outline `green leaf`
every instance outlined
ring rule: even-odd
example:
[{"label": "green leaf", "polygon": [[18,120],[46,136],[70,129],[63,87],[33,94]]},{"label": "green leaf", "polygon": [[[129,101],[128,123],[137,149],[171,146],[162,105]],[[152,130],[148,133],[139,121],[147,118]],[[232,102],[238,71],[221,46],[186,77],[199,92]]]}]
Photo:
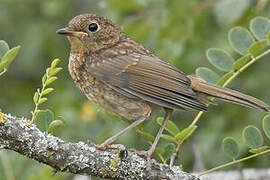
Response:
[{"label": "green leaf", "polygon": [[268,40],[259,40],[261,41],[257,41],[253,43],[250,47],[248,51],[253,57],[255,57],[259,54],[266,48],[268,44]]},{"label": "green leaf", "polygon": [[227,137],[223,139],[222,144],[223,150],[226,155],[233,159],[236,159],[239,153],[239,148],[238,144],[234,138],[230,137]]},{"label": "green leaf", "polygon": [[164,149],[164,151],[163,156],[165,160],[169,160],[171,156],[172,156],[175,151],[175,144],[171,143],[169,143],[165,145],[163,149]]},{"label": "green leaf", "polygon": [[57,74],[58,72],[62,70],[62,69],[60,66],[59,68],[55,68],[50,70],[49,72],[49,76],[53,76]]},{"label": "green leaf", "polygon": [[60,61],[60,59],[54,59],[51,64],[51,69],[54,69]]},{"label": "green leaf", "polygon": [[180,144],[184,142],[196,129],[197,127],[197,125],[190,125],[190,126],[182,130],[182,131],[175,135],[175,139],[177,140],[178,144]]},{"label": "green leaf", "polygon": [[256,149],[262,146],[263,142],[263,138],[260,130],[256,127],[252,125],[248,125],[250,126],[245,127],[242,134],[243,138],[244,141],[247,146],[252,149]]},{"label": "green leaf", "polygon": [[270,20],[268,18],[262,17],[257,17],[253,18],[250,22],[250,29],[253,34],[258,40],[267,39],[268,34],[270,31]]},{"label": "green leaf", "polygon": [[269,140],[270,138],[270,115],[266,115],[263,119],[263,124],[262,124],[264,132],[268,138]]},{"label": "green leaf", "polygon": [[176,139],[172,136],[166,134],[162,134],[161,137],[162,138],[171,142],[173,142],[177,144],[177,143]]},{"label": "green leaf", "polygon": [[104,110],[104,114],[114,120],[121,120],[123,119],[119,116],[113,113],[106,110]]},{"label": "green leaf", "polygon": [[218,82],[219,76],[217,73],[210,69],[205,67],[200,67],[196,69],[196,75],[203,79],[207,82],[209,83],[216,84],[217,80]]},{"label": "green leaf", "polygon": [[2,76],[7,70],[5,67],[1,73],[0,71],[0,76]]},{"label": "green leaf", "polygon": [[52,88],[48,88],[44,90],[41,94],[43,96],[50,93],[55,89]]},{"label": "green leaf", "polygon": [[216,84],[219,86],[223,86],[226,81],[233,75],[233,72],[229,72],[227,73],[220,78]]},{"label": "green leaf", "polygon": [[38,106],[39,105],[47,101],[47,98],[40,98],[38,102]]},{"label": "green leaf", "polygon": [[248,151],[255,154],[260,153],[264,151],[269,147],[267,146],[262,146],[262,147],[255,149],[251,149]]},{"label": "green leaf", "polygon": [[270,31],[268,34],[268,41],[270,41]]},{"label": "green leaf", "polygon": [[244,56],[241,57],[234,62],[233,67],[234,70],[239,70],[241,68],[250,60],[251,56],[249,53],[248,55]]},{"label": "green leaf", "polygon": [[[180,131],[176,124],[173,122],[169,120],[168,121],[165,127],[166,131],[167,131],[174,136]],[[157,119],[157,123],[161,126],[163,122],[164,117],[163,119],[163,117],[158,117]]]},{"label": "green leaf", "polygon": [[139,130],[137,130],[138,133],[148,141],[151,142],[155,141],[154,140],[154,136],[153,136],[149,133]]},{"label": "green leaf", "polygon": [[217,21],[221,27],[225,26],[223,25],[230,26],[239,20],[250,6],[250,3],[252,3],[248,0],[221,0],[219,1],[215,1],[213,10],[214,10],[214,15],[213,17],[217,19]]},{"label": "green leaf", "polygon": [[235,51],[242,55],[246,55],[248,54],[248,50],[249,48],[255,41],[251,34],[250,33],[246,28],[240,27],[233,27],[229,32],[229,41],[231,45]]},{"label": "green leaf", "polygon": [[34,122],[39,129],[43,132],[46,132],[48,129],[50,123],[54,120],[54,116],[52,112],[48,109],[44,110],[39,110],[36,115],[34,119]]},{"label": "green leaf", "polygon": [[45,75],[42,77],[42,84],[45,84],[45,82],[47,78],[47,74],[43,74]]},{"label": "green leaf", "polygon": [[2,58],[6,53],[9,49],[9,47],[7,43],[3,40],[0,40],[0,62]]},{"label": "green leaf", "polygon": [[34,97],[33,95],[33,100],[35,104],[39,103],[37,102],[38,100],[38,96],[39,98],[38,92],[35,92]]},{"label": "green leaf", "polygon": [[57,131],[56,130],[64,126],[64,124],[62,120],[56,120],[52,121],[49,125],[48,129],[48,133],[53,134]]},{"label": "green leaf", "polygon": [[232,56],[225,51],[221,49],[215,48],[211,48],[207,50],[206,54],[207,58],[211,64],[217,68],[222,71],[228,72],[232,70],[232,66],[234,62],[234,60]]},{"label": "green leaf", "polygon": [[46,81],[45,86],[47,86],[59,78],[55,77],[57,76],[53,76],[51,77]]},{"label": "green leaf", "polygon": [[18,46],[13,48],[9,50],[8,50],[2,58],[1,62],[0,63],[0,70],[1,72],[4,68],[8,69],[9,66],[13,60],[14,60],[18,53],[20,48],[20,46]]},{"label": "green leaf", "polygon": [[46,69],[46,74],[49,78],[49,74],[51,70],[50,66],[49,68]]},{"label": "green leaf", "polygon": [[[161,154],[161,156],[165,151],[165,150],[159,147],[156,147],[155,150],[155,152]],[[162,156],[162,157],[163,157],[164,156]]]}]

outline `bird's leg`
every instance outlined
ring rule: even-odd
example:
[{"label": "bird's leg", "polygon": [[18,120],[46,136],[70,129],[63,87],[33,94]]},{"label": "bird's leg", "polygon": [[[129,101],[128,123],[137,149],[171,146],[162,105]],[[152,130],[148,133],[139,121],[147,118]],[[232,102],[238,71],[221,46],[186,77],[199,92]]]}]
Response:
[{"label": "bird's leg", "polygon": [[131,129],[135,127],[139,124],[146,120],[147,119],[148,119],[151,114],[151,109],[149,109],[147,113],[146,113],[140,118],[131,124],[127,127],[120,131],[120,132],[109,138],[101,144],[96,146],[101,149],[106,147],[112,143],[116,140],[122,135]]},{"label": "bird's leg", "polygon": [[163,122],[157,134],[153,143],[152,144],[151,148],[147,151],[145,155],[146,155],[147,159],[147,166],[146,170],[149,171],[151,168],[151,162],[150,162],[152,154],[154,153],[156,147],[161,135],[162,135],[162,133],[171,115],[173,110],[171,109],[167,109],[166,107],[165,112],[165,114]]}]

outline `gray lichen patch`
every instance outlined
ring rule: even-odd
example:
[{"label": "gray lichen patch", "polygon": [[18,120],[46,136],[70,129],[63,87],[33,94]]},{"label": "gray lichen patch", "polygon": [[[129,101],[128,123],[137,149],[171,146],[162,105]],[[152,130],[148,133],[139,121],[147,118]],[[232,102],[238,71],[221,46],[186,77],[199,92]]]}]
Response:
[{"label": "gray lichen patch", "polygon": [[[153,160],[153,169],[149,172],[146,171],[146,159],[139,156],[135,153],[127,150],[123,145],[117,145],[111,148],[103,150],[99,150],[93,145],[82,142],[74,143],[66,142],[50,134],[41,132],[34,124],[28,126],[26,125],[27,119],[17,120],[18,118],[12,116],[6,113],[5,123],[0,125],[0,148],[3,148],[15,151],[25,156],[50,166],[58,171],[68,172],[76,174],[90,175],[113,179],[159,179],[185,179],[183,180],[200,179],[197,176],[183,172],[179,168],[175,167],[171,169],[166,165],[160,164]],[[120,155],[124,151],[124,156]]]}]

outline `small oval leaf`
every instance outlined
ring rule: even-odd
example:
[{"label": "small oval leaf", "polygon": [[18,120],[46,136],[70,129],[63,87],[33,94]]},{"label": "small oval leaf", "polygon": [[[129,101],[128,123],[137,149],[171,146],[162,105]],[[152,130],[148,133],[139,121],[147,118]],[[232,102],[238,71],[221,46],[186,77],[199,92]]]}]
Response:
[{"label": "small oval leaf", "polygon": [[60,59],[54,59],[51,64],[51,69],[54,69],[60,61]]},{"label": "small oval leaf", "polygon": [[231,45],[235,51],[242,55],[246,55],[248,54],[248,50],[249,48],[255,41],[251,34],[250,33],[246,28],[240,27],[233,27],[229,32],[229,41]]},{"label": "small oval leaf", "polygon": [[175,135],[175,139],[177,140],[178,144],[180,144],[184,142],[196,129],[198,127],[195,125],[191,125],[186,128],[182,130],[182,131]]},{"label": "small oval leaf", "polygon": [[262,146],[262,147],[255,149],[251,149],[248,151],[255,154],[260,153],[264,151],[269,147],[267,146]]},{"label": "small oval leaf", "polygon": [[267,46],[268,44],[268,40],[259,40],[261,41],[257,41],[253,43],[250,47],[248,51],[253,57],[255,57],[261,53]]},{"label": "small oval leaf", "polygon": [[240,58],[235,61],[233,65],[233,69],[237,71],[238,70],[241,68],[250,60],[251,56],[249,53],[248,55],[240,57]]},{"label": "small oval leaf", "polygon": [[232,56],[225,51],[221,49],[215,48],[211,48],[207,50],[206,54],[207,58],[211,64],[217,68],[222,71],[228,72],[232,70],[232,66],[234,62],[234,60]]},{"label": "small oval leaf", "polygon": [[57,74],[58,72],[62,70],[62,68],[60,67],[52,69],[49,71],[49,76],[53,76]]},{"label": "small oval leaf", "polygon": [[47,101],[47,98],[40,98],[38,102],[38,106],[39,105]]},{"label": "small oval leaf", "polygon": [[45,75],[42,77],[42,84],[45,85],[45,82],[47,78],[47,74],[43,74]]},{"label": "small oval leaf", "polygon": [[228,156],[233,159],[236,159],[239,153],[239,148],[238,144],[234,138],[230,137],[225,137],[227,138],[224,138],[222,142],[222,146],[224,153]]},{"label": "small oval leaf", "polygon": [[56,120],[52,121],[49,125],[48,129],[48,133],[53,134],[57,131],[56,130],[64,126],[64,122],[61,120]]},{"label": "small oval leaf", "polygon": [[6,53],[9,49],[9,47],[7,43],[3,40],[0,40],[0,62],[2,58]]},{"label": "small oval leaf", "polygon": [[[176,124],[173,122],[169,120],[168,121],[165,127],[165,128],[168,132],[174,136],[180,131]],[[164,117],[163,119],[163,117],[158,117],[157,119],[157,123],[161,126],[163,122]]]},{"label": "small oval leaf", "polygon": [[263,119],[263,128],[264,132],[268,138],[269,140],[270,138],[270,115],[266,115]]},{"label": "small oval leaf", "polygon": [[45,86],[47,86],[59,78],[55,77],[57,76],[53,76],[51,77],[46,81]]},{"label": "small oval leaf", "polygon": [[135,131],[137,132],[148,141],[151,142],[155,141],[154,140],[154,136],[153,136],[149,133],[139,130]]},{"label": "small oval leaf", "polygon": [[43,132],[47,131],[50,123],[54,120],[54,116],[52,112],[48,109],[46,110],[39,110],[36,115],[34,119],[34,122],[39,129]]},{"label": "small oval leaf", "polygon": [[258,40],[267,39],[268,33],[269,31],[270,33],[270,19],[263,17],[257,17],[253,18],[250,22],[250,29],[253,34]]},{"label": "small oval leaf", "polygon": [[[215,1],[214,5],[213,3],[213,8],[211,8],[215,14],[214,14],[213,18],[215,18],[221,27],[227,26],[231,26],[233,24],[238,22],[241,17],[243,17],[248,8],[251,6],[251,1],[247,0],[239,0],[241,1],[233,0],[218,0],[220,1]],[[234,9],[237,8],[237,10]]]},{"label": "small oval leaf", "polygon": [[215,83],[219,86],[223,86],[226,81],[233,75],[233,72],[229,72],[225,74],[217,81],[219,82]]},{"label": "small oval leaf", "polygon": [[263,142],[263,138],[260,130],[256,127],[252,125],[245,127],[242,134],[243,138],[244,141],[247,146],[252,149],[256,149],[262,146]]},{"label": "small oval leaf", "polygon": [[38,103],[38,99],[39,95],[38,97],[38,92],[35,92],[34,97],[33,95],[33,100],[36,105]]},{"label": "small oval leaf", "polygon": [[171,142],[173,142],[177,144],[177,143],[176,139],[172,136],[166,134],[162,134],[161,137],[162,138]]},{"label": "small oval leaf", "polygon": [[205,67],[200,67],[196,69],[196,75],[203,79],[207,82],[209,83],[216,84],[217,80],[218,82],[219,76],[217,73],[210,69]]},{"label": "small oval leaf", "polygon": [[48,88],[46,89],[41,93],[42,95],[43,96],[50,93],[55,89],[52,88]]},{"label": "small oval leaf", "polygon": [[161,154],[161,155],[165,152],[164,149],[160,148],[161,147],[156,147],[155,152]]},{"label": "small oval leaf", "polygon": [[172,156],[175,151],[175,144],[171,143],[167,143],[169,144],[166,144],[164,148],[163,147],[164,151],[163,156],[165,160],[169,160],[171,156]]},{"label": "small oval leaf", "polygon": [[9,50],[8,50],[2,58],[1,62],[0,63],[0,71],[5,68],[8,69],[9,66],[13,60],[14,60],[18,53],[20,49],[20,46],[17,46],[13,48]]}]

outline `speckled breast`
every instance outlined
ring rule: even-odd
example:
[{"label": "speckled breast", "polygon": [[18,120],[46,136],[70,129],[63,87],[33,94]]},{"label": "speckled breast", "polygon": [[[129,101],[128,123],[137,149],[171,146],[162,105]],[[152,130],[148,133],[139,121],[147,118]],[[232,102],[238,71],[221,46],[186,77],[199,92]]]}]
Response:
[{"label": "speckled breast", "polygon": [[75,83],[79,88],[87,97],[90,101],[111,112],[131,120],[134,120],[138,119],[152,109],[152,105],[142,100],[135,98],[129,98],[117,92],[102,82],[98,80],[91,76],[89,72],[87,72],[87,67],[85,62],[86,60],[84,56],[78,53],[71,53],[69,59],[69,71],[71,76]]}]

